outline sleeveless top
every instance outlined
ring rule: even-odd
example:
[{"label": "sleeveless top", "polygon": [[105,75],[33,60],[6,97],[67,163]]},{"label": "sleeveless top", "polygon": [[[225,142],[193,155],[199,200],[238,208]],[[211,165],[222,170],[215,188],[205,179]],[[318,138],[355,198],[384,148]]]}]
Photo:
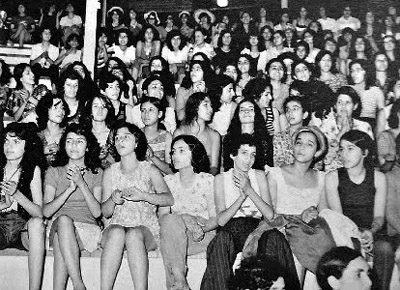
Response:
[{"label": "sleeveless top", "polygon": [[[159,226],[157,216],[156,214],[157,206],[144,201],[130,201],[126,200],[122,205],[115,205],[115,208],[109,224],[115,224],[127,227],[145,226],[150,230],[154,237],[158,237],[159,235]],[[155,192],[150,177],[150,169],[151,165],[148,161],[139,162],[138,168],[133,172],[128,175],[123,174],[120,167],[122,163],[118,162],[111,165],[112,183],[112,191],[118,189],[122,191],[134,186],[145,192]]]},{"label": "sleeveless top", "polygon": [[365,178],[363,182],[359,184],[357,184],[351,181],[345,168],[338,168],[338,188],[343,214],[348,217],[356,223],[359,228],[370,228],[374,217],[374,205],[376,189],[375,188],[374,178],[375,170],[372,168],[367,168]]},{"label": "sleeveless top", "polygon": [[164,179],[170,190],[173,195],[175,201],[173,206],[170,207],[173,214],[188,214],[194,216],[199,216],[205,219],[209,219],[211,216],[215,216],[214,191],[214,176],[210,174],[202,172],[195,175],[192,186],[187,187],[183,187],[180,181],[180,172],[165,176]]},{"label": "sleeveless top", "polygon": [[[223,173],[224,187],[225,205],[227,209],[236,201],[240,194],[239,189],[234,185],[233,178],[233,168],[228,171]],[[249,197],[243,202],[241,207],[234,216],[234,218],[241,217],[248,217],[261,218],[262,216],[261,212],[258,209]],[[260,189],[256,178],[255,169],[250,169],[248,173],[249,180],[252,187],[257,194],[260,195]]]},{"label": "sleeveless top", "polygon": [[318,183],[316,187],[310,188],[300,189],[291,185],[287,184],[284,178],[281,167],[273,167],[269,169],[269,173],[274,180],[276,181],[277,185],[277,194],[276,201],[274,201],[276,214],[299,215],[306,209],[312,206],[317,207],[320,202],[320,197],[324,190],[325,180],[325,173],[317,170],[318,178]]}]

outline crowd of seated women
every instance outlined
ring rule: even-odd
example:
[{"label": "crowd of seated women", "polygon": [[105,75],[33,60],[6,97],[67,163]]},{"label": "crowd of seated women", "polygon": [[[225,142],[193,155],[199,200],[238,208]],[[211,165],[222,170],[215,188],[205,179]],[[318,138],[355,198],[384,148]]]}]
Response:
[{"label": "crowd of seated women", "polygon": [[[400,17],[392,5],[381,20],[373,10],[367,10],[362,22],[351,15],[351,7],[343,6],[343,15],[337,20],[330,17],[323,6],[312,12],[303,7],[297,12],[283,9],[276,22],[264,7],[256,17],[243,10],[236,24],[227,14],[217,20],[209,10],[181,11],[177,26],[171,13],[162,24],[156,11],[149,11],[142,16],[134,9],[125,10],[117,6],[109,8],[107,26],[98,28],[95,71],[93,76],[81,61],[82,21],[74,13],[74,5],[68,4],[65,18],[53,5],[41,14],[38,44],[33,45],[30,64],[17,64],[11,73],[8,65],[0,59],[0,114],[1,118],[0,185],[0,249],[15,247],[29,251],[29,289],[41,289],[46,248],[54,251],[53,289],[65,289],[69,278],[75,289],[86,289],[81,273],[80,252],[101,249],[101,289],[113,289],[125,250],[135,290],[148,288],[149,252],[160,248],[164,263],[167,289],[190,289],[187,279],[187,256],[207,252],[207,266],[200,289],[302,289],[306,273],[315,274],[321,289],[349,289],[346,283],[355,282],[351,289],[389,289],[394,265],[400,266],[400,91],[399,61]],[[12,40],[23,46],[32,31],[23,24],[11,22]],[[19,5],[19,17],[26,17],[25,5]]]}]

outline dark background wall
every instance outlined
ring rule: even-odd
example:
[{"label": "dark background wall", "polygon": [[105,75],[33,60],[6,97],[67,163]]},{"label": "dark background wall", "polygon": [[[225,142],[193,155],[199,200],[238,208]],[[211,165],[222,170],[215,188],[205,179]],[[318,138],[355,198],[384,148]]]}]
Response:
[{"label": "dark background wall", "polygon": [[[265,7],[272,17],[275,22],[280,10],[280,0],[229,0],[229,7],[221,9],[216,6],[216,0],[107,0],[108,7],[116,5],[120,6],[126,9],[133,7],[139,11],[142,12],[154,9],[160,13],[163,19],[167,13],[173,12],[177,13],[183,10],[194,10],[198,8],[207,8],[211,10],[219,17],[224,14],[228,14],[233,18],[237,18],[240,11],[247,9],[255,18],[261,6]],[[324,5],[332,17],[337,18],[341,15],[343,6],[349,3],[353,8],[353,15],[362,19],[365,14],[366,9],[370,7],[375,11],[382,14],[386,13],[388,5],[396,5],[400,14],[400,0],[288,0],[292,18],[297,17],[299,9],[303,5],[309,8],[309,13],[317,15],[319,6]],[[76,8],[78,14],[84,16],[86,0],[74,0],[70,1],[62,0],[26,0],[21,2],[26,3],[32,16],[36,18],[40,18],[39,9],[52,3],[56,3],[59,9],[64,9],[67,2],[72,2]],[[9,16],[15,15],[17,7],[20,1],[6,0],[0,0],[0,7],[8,12]]]}]

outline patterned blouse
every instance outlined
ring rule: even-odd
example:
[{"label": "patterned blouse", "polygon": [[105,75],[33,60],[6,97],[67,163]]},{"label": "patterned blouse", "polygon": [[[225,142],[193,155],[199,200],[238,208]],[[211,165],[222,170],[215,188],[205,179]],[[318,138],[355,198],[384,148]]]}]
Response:
[{"label": "patterned blouse", "polygon": [[[324,133],[327,138],[328,144],[328,150],[327,154],[324,159],[325,169],[326,172],[337,169],[343,166],[339,154],[339,143],[340,141],[338,137],[341,129],[337,123],[336,118],[334,114],[329,114],[326,118],[322,120],[321,124],[317,127]],[[362,131],[366,133],[374,140],[373,132],[371,126],[366,122],[361,121],[353,118],[353,123],[352,130],[358,130]]]},{"label": "patterned blouse", "polygon": [[154,153],[154,156],[158,158],[162,161],[165,161],[165,145],[166,141],[167,131],[163,130],[162,130],[160,134],[159,134],[154,138],[150,140],[148,140],[148,145],[150,146]]},{"label": "patterned blouse", "polygon": [[344,86],[348,85],[348,83],[345,75],[340,73],[336,73],[338,74],[334,74],[329,80],[322,81],[327,85],[328,85],[331,90],[336,93],[338,89]]},{"label": "patterned blouse", "polygon": [[274,135],[273,140],[274,156],[273,154],[274,162],[274,166],[276,167],[280,167],[284,165],[289,165],[293,163],[294,159],[293,155],[294,147],[293,141],[289,129],[285,131],[279,132],[278,134]]},{"label": "patterned blouse", "polygon": [[[109,225],[116,224],[125,227],[134,227],[143,226],[148,228],[154,237],[156,244],[159,244],[159,228],[158,219],[156,214],[157,206],[144,201],[132,201],[126,200],[122,205],[116,205],[112,216],[111,216]],[[145,192],[154,192],[154,188],[150,176],[150,171],[151,163],[142,160],[136,170],[128,175],[123,174],[121,170],[121,164],[120,162],[112,164],[110,168],[112,176],[112,191],[117,189],[123,191],[133,187],[136,187]],[[153,250],[154,248],[148,249],[146,250]]]},{"label": "patterned blouse", "polygon": [[215,216],[214,191],[214,177],[210,174],[201,172],[195,175],[194,181],[190,187],[182,187],[180,180],[180,172],[168,175],[163,178],[174,196],[175,203],[171,208],[173,213],[182,214],[188,214],[194,216],[199,216],[205,219],[209,219],[211,216]]}]

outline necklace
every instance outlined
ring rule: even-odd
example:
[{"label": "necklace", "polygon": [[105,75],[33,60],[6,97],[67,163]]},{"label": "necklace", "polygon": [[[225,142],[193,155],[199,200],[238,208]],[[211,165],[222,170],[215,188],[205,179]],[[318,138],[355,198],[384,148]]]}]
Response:
[{"label": "necklace", "polygon": [[7,167],[6,166],[4,167],[3,182],[6,182],[11,181],[11,180],[16,174],[19,170],[20,168],[19,164],[17,167],[8,179],[7,178],[7,169],[6,169]]}]

